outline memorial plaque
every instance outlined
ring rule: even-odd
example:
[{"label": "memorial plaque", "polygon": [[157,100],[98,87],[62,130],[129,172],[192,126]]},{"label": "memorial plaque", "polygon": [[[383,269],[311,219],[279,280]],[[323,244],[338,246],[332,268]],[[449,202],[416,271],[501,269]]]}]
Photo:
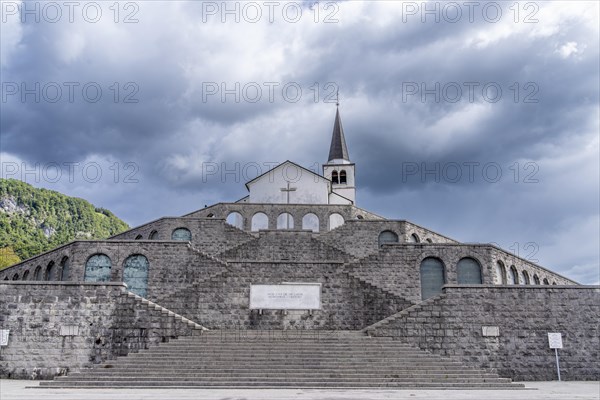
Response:
[{"label": "memorial plaque", "polygon": [[485,337],[498,337],[499,335],[499,327],[497,326],[482,326],[482,335]]},{"label": "memorial plaque", "polygon": [[284,283],[273,285],[251,285],[250,292],[250,309],[295,310],[314,310],[321,309],[321,283]]},{"label": "memorial plaque", "polygon": [[61,325],[60,328],[59,334],[62,336],[75,336],[79,335],[79,326],[73,325]]},{"label": "memorial plaque", "polygon": [[563,348],[562,339],[562,334],[560,333],[548,333],[549,347],[552,349],[561,349]]},{"label": "memorial plaque", "polygon": [[10,330],[0,330],[0,346],[7,346],[8,344],[9,334]]}]

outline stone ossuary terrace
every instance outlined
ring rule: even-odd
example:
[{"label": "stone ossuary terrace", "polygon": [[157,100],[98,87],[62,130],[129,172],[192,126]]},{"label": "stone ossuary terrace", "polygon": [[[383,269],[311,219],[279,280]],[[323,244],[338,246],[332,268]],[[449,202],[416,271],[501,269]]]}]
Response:
[{"label": "stone ossuary terrace", "polygon": [[[555,378],[554,351],[549,348],[547,332],[562,332],[561,369],[563,379],[600,379],[599,340],[600,288],[584,286],[490,244],[465,244],[403,220],[389,220],[356,206],[355,164],[350,161],[340,117],[337,111],[328,161],[320,175],[287,161],[246,184],[250,195],[234,203],[219,203],[180,217],[161,218],[106,240],[75,241],[0,271],[0,329],[9,330],[8,344],[0,352],[0,377],[42,379],[64,375],[48,385],[61,386],[108,386],[381,387],[515,387],[509,380],[550,380]],[[265,300],[250,294],[268,285],[267,306],[255,307],[251,302]],[[309,308],[281,306],[287,300],[300,298],[315,305]]]}]

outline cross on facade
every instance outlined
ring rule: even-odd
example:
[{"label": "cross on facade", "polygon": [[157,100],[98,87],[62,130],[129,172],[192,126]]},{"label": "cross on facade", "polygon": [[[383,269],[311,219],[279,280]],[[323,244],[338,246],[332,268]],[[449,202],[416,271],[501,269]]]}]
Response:
[{"label": "cross on facade", "polygon": [[[290,186],[290,182],[286,180],[287,184],[286,188],[282,188],[280,189],[281,191],[286,193],[286,204],[289,204],[290,202],[290,192],[295,191],[298,189],[296,188],[291,188]],[[290,225],[289,221],[289,217],[290,217],[289,213],[286,213],[286,224],[285,229],[289,229],[289,225]]]},{"label": "cross on facade", "polygon": [[297,188],[290,188],[290,183],[291,182],[287,181],[287,186],[286,188],[282,188],[280,189],[281,191],[286,193],[286,203],[289,204],[290,196],[290,192],[295,191],[296,191]]}]

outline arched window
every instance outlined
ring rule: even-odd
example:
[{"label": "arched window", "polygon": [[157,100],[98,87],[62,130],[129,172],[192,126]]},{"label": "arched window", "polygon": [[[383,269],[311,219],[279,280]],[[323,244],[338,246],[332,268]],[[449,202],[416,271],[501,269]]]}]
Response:
[{"label": "arched window", "polygon": [[505,285],[507,282],[506,270],[504,265],[501,261],[497,261],[496,265],[495,276],[495,283],[499,285]]},{"label": "arched window", "polygon": [[135,239],[135,240],[139,240],[143,239],[143,236],[140,234],[136,236]]},{"label": "arched window", "polygon": [[547,278],[544,278],[543,280],[543,284],[545,285],[549,285],[549,282]]},{"label": "arched window", "polygon": [[332,174],[331,179],[332,177],[332,183],[334,184],[338,184],[339,182],[338,176],[338,172],[337,171],[333,171]]},{"label": "arched window", "polygon": [[61,261],[61,281],[68,281],[70,277],[70,263],[69,258],[65,256]]},{"label": "arched window", "polygon": [[110,281],[110,277],[111,273],[112,263],[109,257],[104,254],[95,254],[88,259],[86,263],[85,268],[84,281],[89,282],[105,282]]},{"label": "arched window", "polygon": [[483,284],[482,280],[481,267],[478,261],[472,258],[467,257],[460,260],[457,265],[457,280],[458,284]]},{"label": "arched window", "polygon": [[421,292],[423,300],[441,293],[442,286],[445,284],[445,278],[444,265],[438,258],[428,257],[421,262],[420,270]]},{"label": "arched window", "polygon": [[420,243],[420,239],[418,235],[414,233],[408,237],[408,242],[411,243]]},{"label": "arched window", "polygon": [[358,215],[357,214],[356,219],[361,220],[365,219],[364,218],[362,215]]},{"label": "arched window", "polygon": [[207,216],[207,218],[214,218],[214,214],[213,213],[209,213]]},{"label": "arched window", "polygon": [[554,281],[553,280],[552,285],[557,285],[556,281]]},{"label": "arched window", "polygon": [[343,216],[337,213],[334,213],[329,216],[329,230],[332,230],[344,224],[344,220]]},{"label": "arched window", "polygon": [[378,239],[378,243],[380,247],[384,244],[389,243],[398,243],[399,239],[398,235],[394,232],[389,230],[387,230],[380,233]]},{"label": "arched window", "polygon": [[36,281],[40,281],[42,277],[42,275],[41,270],[42,272],[42,267],[38,265],[34,271],[33,280]]},{"label": "arched window", "polygon": [[24,281],[28,279],[29,274],[29,270],[26,270],[23,275],[21,279]]},{"label": "arched window", "polygon": [[227,216],[226,221],[227,223],[239,229],[243,229],[243,216],[238,212],[232,212]]},{"label": "arched window", "polygon": [[15,281],[19,280],[19,275],[17,272],[14,276],[13,274],[12,280]]},{"label": "arched window", "polygon": [[158,240],[159,236],[158,235],[158,231],[154,230],[150,233],[149,238],[149,240]]},{"label": "arched window", "polygon": [[340,185],[341,184],[347,184],[347,175],[345,170],[341,170],[339,176]]},{"label": "arched window", "polygon": [[311,230],[314,232],[319,232],[319,219],[317,215],[313,213],[307,213],[302,219],[302,229],[307,230]]},{"label": "arched window", "polygon": [[138,254],[136,255],[132,255],[127,258],[124,263],[123,276],[123,281],[128,287],[129,291],[140,296],[145,297],[147,292],[148,281],[149,263],[147,258],[142,255]]},{"label": "arched window", "polygon": [[431,238],[427,238],[425,241],[428,243],[433,243],[433,240]]},{"label": "arched window", "polygon": [[259,213],[254,214],[251,221],[251,231],[256,231],[261,230],[268,229],[268,216],[261,212],[257,212]]},{"label": "arched window", "polygon": [[510,268],[508,283],[508,284],[517,285],[519,284],[519,280],[518,273],[514,265],[513,264]]},{"label": "arched window", "polygon": [[55,274],[56,270],[54,261],[51,261],[48,265],[46,269],[46,271],[44,275],[44,280],[48,281],[52,281],[56,280],[56,278]]},{"label": "arched window", "polygon": [[6,281],[10,281],[9,280],[8,276],[5,276],[4,280]]},{"label": "arched window", "polygon": [[192,237],[191,232],[186,228],[178,228],[173,231],[171,236],[171,240],[182,241],[191,241]]},{"label": "arched window", "polygon": [[294,227],[294,220],[291,214],[287,213],[283,213],[278,216],[277,221],[277,229],[293,229]]},{"label": "arched window", "polygon": [[537,274],[534,274],[533,279],[535,285],[540,285],[540,279]]},{"label": "arched window", "polygon": [[523,284],[528,285],[530,285],[531,284],[529,275],[527,271],[522,271],[523,280]]}]

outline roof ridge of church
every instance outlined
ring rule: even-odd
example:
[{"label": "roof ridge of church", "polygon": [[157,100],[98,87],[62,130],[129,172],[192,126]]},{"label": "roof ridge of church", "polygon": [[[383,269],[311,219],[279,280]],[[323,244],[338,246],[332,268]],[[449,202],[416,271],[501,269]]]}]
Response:
[{"label": "roof ridge of church", "polygon": [[333,130],[328,160],[328,162],[337,159],[341,159],[349,161],[349,157],[342,124],[340,115],[339,111],[339,107],[336,107],[336,113]]},{"label": "roof ridge of church", "polygon": [[331,182],[331,180],[314,171],[311,170],[288,159],[288,160],[282,162],[265,172],[252,179],[245,183],[246,188],[249,190],[249,184],[257,180],[270,173],[274,170],[287,163],[293,164],[293,165],[302,169],[303,170],[307,171],[312,174],[317,176],[322,179],[326,181]]}]

